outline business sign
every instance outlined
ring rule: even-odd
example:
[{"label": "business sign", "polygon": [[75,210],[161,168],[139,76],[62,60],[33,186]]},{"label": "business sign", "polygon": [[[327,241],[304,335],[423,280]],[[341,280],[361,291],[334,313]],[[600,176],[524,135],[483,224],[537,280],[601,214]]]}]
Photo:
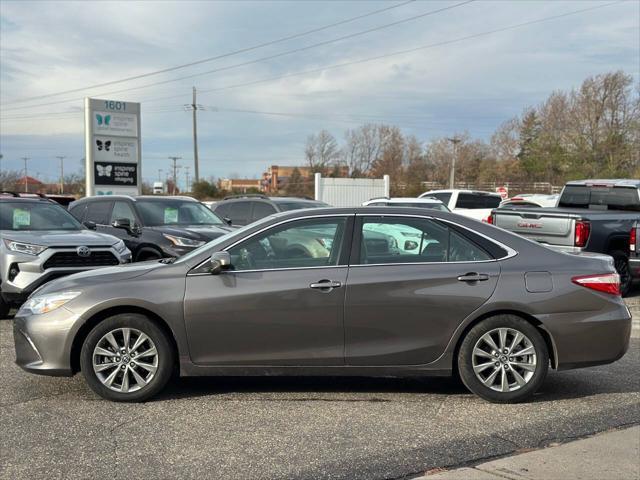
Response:
[{"label": "business sign", "polygon": [[141,151],[140,128],[140,103],[85,98],[85,144],[86,166],[86,196],[122,194],[126,195],[139,195],[141,191]]}]

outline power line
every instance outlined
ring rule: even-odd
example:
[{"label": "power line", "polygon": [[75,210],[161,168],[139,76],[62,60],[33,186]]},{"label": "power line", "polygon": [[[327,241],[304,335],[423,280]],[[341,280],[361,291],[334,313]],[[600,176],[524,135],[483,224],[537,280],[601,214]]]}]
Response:
[{"label": "power line", "polygon": [[309,30],[259,44],[195,61],[188,63],[125,78],[64,91],[19,99],[3,104],[6,105],[31,101],[71,93],[122,83],[143,78],[173,71],[201,64],[251,51],[312,34],[381,13],[415,2],[417,0],[407,0],[407,1],[346,19]]},{"label": "power line", "polygon": [[[255,59],[202,72],[137,86],[103,93],[97,95],[110,95],[138,90],[202,76],[208,75],[267,61],[305,51],[322,46],[353,38],[408,22],[456,8],[477,1],[475,0],[466,0],[462,2],[426,12],[393,22],[328,40],[297,48]],[[9,111],[24,108],[34,108],[62,103],[66,103],[72,100],[61,100],[59,101],[21,107],[4,108],[5,111]]]}]

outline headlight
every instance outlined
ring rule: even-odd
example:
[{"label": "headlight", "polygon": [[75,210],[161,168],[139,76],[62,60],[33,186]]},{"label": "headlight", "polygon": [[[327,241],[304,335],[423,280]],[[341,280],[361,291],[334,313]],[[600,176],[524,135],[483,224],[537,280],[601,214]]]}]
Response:
[{"label": "headlight", "polygon": [[22,253],[33,255],[38,255],[48,248],[45,246],[14,241],[6,239],[4,241],[7,248],[12,251]]},{"label": "headlight", "polygon": [[127,248],[124,242],[125,241],[120,240],[115,244],[114,243],[113,248],[119,253],[123,253]]},{"label": "headlight", "polygon": [[17,315],[22,317],[26,314],[42,314],[50,312],[60,307],[80,295],[80,292],[68,291],[66,292],[59,292],[37,296],[33,297],[23,304]]},{"label": "headlight", "polygon": [[176,246],[189,247],[198,247],[206,243],[204,241],[189,239],[189,238],[174,236],[167,234],[163,234],[164,237],[170,241]]}]

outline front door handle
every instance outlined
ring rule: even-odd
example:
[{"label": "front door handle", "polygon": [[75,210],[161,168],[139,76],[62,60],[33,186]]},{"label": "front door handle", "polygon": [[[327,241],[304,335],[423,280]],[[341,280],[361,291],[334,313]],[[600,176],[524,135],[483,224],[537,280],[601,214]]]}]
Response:
[{"label": "front door handle", "polygon": [[486,281],[489,279],[489,275],[481,273],[470,272],[463,275],[457,277],[457,281],[468,282]]},{"label": "front door handle", "polygon": [[323,279],[315,283],[312,283],[308,286],[313,289],[317,289],[326,292],[331,292],[334,288],[338,288],[342,286],[341,282],[337,281],[332,281],[327,279]]}]

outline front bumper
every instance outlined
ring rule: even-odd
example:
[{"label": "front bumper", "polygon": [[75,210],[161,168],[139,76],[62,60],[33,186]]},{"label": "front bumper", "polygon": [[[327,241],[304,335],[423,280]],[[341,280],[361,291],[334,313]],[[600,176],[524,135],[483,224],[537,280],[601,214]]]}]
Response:
[{"label": "front bumper", "polygon": [[629,310],[619,297],[615,300],[611,300],[608,306],[599,311],[585,312],[558,313],[546,316],[540,319],[553,340],[557,369],[564,370],[612,363],[621,358],[628,350],[630,339],[632,323],[632,318]]},{"label": "front bumper", "polygon": [[13,321],[13,331],[16,356],[16,364],[26,371],[37,374],[57,376],[69,376],[73,374],[71,363],[71,350],[73,339],[75,333],[74,326],[78,316],[65,308],[61,307],[51,312],[40,315],[16,316]]},{"label": "front bumper", "polygon": [[[100,266],[72,266],[44,268],[46,262],[57,253],[77,252],[75,248],[59,248],[51,247],[37,256],[5,251],[2,252],[1,290],[0,294],[6,302],[17,305],[23,303],[34,290],[53,279],[79,272],[101,268]],[[118,252],[113,248],[102,247],[92,249],[96,252],[110,252],[120,264],[129,263],[131,259],[131,252],[127,249],[123,252]],[[20,272],[11,278],[10,271],[17,266]]]}]

